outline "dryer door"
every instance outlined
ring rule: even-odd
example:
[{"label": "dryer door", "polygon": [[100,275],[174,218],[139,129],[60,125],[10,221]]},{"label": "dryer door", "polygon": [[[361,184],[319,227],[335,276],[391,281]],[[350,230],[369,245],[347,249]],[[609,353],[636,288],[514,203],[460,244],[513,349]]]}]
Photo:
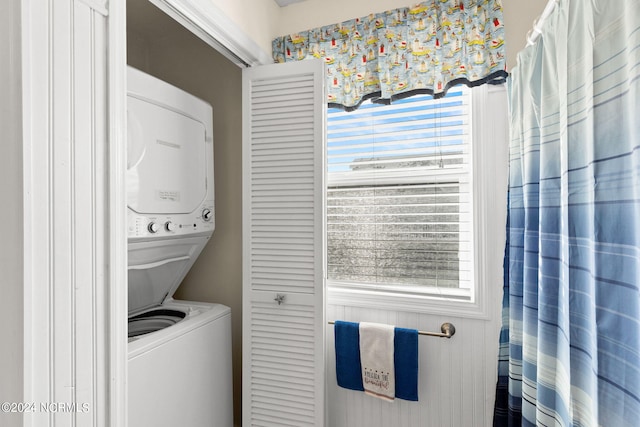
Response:
[{"label": "dryer door", "polygon": [[174,111],[130,95],[128,99],[128,152],[127,195],[129,208],[140,214],[187,214],[197,209],[205,198],[207,181],[206,176],[205,126],[200,122]]}]

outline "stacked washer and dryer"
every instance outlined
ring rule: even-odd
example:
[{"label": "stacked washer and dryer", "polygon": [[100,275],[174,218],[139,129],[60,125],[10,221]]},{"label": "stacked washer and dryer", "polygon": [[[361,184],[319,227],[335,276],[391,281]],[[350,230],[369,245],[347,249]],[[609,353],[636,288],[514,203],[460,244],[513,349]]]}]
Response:
[{"label": "stacked washer and dryer", "polygon": [[203,249],[214,231],[213,114],[209,104],[167,83],[133,68],[128,67],[128,167],[126,180],[128,212],[128,288],[129,332],[128,355],[128,400],[129,426],[232,427],[231,316],[229,307],[218,304],[173,300],[173,294]]}]

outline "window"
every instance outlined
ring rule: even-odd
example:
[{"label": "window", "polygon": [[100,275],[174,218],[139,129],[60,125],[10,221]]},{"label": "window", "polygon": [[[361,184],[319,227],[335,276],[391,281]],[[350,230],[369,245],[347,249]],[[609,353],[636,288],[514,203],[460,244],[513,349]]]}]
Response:
[{"label": "window", "polygon": [[[335,289],[377,293],[387,296],[403,296],[472,303],[478,300],[477,286],[480,270],[477,253],[486,225],[477,221],[487,217],[480,214],[486,178],[481,176],[474,166],[483,156],[473,150],[481,151],[479,125],[475,118],[474,97],[486,98],[487,89],[459,86],[450,90],[446,97],[436,100],[428,95],[413,96],[387,105],[366,103],[353,113],[329,108],[327,118],[327,278],[330,291]],[[506,110],[504,116],[503,136],[506,129]]]}]

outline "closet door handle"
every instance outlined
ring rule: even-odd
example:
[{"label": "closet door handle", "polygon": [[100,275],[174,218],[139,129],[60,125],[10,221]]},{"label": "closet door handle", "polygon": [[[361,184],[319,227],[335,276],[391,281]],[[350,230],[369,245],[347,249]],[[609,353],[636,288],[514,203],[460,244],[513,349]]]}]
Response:
[{"label": "closet door handle", "polygon": [[278,304],[279,305],[283,304],[286,297],[284,294],[276,294],[276,296],[274,299]]}]

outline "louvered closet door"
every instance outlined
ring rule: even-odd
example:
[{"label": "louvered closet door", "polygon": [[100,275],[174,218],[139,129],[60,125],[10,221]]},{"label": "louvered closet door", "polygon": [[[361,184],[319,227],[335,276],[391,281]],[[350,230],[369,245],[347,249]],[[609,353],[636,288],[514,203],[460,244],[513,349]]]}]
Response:
[{"label": "louvered closet door", "polygon": [[305,61],[245,69],[243,76],[243,249],[243,426],[324,426],[324,263],[323,247],[324,193],[323,189],[325,110],[322,61]]}]

